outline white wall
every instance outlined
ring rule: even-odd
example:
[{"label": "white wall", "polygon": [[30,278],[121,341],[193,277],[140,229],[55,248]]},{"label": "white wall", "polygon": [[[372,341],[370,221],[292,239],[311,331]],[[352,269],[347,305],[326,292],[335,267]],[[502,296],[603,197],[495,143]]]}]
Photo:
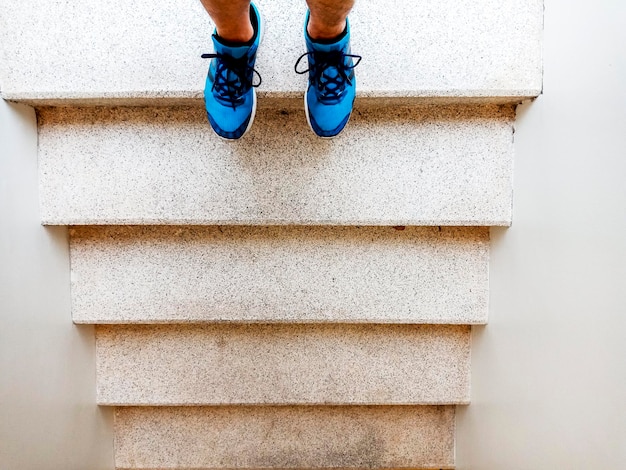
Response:
[{"label": "white wall", "polygon": [[460,470],[626,469],[626,2],[622,0],[545,0],[545,58],[544,96],[518,110],[515,139],[516,144],[513,228],[492,230],[490,325],[474,330],[472,357],[472,406],[459,409],[457,455]]},{"label": "white wall", "polygon": [[35,113],[31,108],[8,104],[0,99],[0,470],[104,470],[113,468],[112,412],[95,406],[95,349],[93,327],[78,327],[73,325],[70,318],[69,259],[67,232],[66,228],[42,228],[39,221],[37,166],[37,137]]}]

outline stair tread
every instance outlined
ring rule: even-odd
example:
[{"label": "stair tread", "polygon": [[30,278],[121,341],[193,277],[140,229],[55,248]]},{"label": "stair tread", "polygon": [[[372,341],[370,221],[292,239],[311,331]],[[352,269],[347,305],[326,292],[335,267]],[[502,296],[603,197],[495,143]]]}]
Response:
[{"label": "stair tread", "polygon": [[74,227],[70,232],[70,250],[72,262],[72,316],[76,323],[297,322],[335,322],[484,324],[487,319],[489,230],[481,227],[469,228],[406,227],[401,230],[387,227],[97,227]]},{"label": "stair tread", "polygon": [[[198,1],[174,0],[155,4],[146,0],[130,2],[121,0],[68,2],[61,0],[4,2],[0,14],[0,42],[4,50],[4,63],[0,68],[3,98],[38,104],[108,104],[123,105],[164,103],[170,105],[201,101],[207,64],[199,55],[210,51],[213,26]],[[484,100],[494,102],[512,102],[541,93],[541,48],[543,0],[424,0],[415,5],[395,0],[359,0],[351,14],[353,51],[365,57],[357,69],[358,96],[365,99],[394,98],[433,100]],[[304,49],[302,35],[305,4],[288,0],[257,0],[266,23],[266,33],[258,57],[257,67],[264,80],[258,92],[262,100],[302,97],[307,78],[294,74],[293,65]]]},{"label": "stair tread", "polygon": [[466,404],[469,400],[470,326],[382,325],[251,325],[96,326],[97,402],[102,405],[138,405],[315,404],[405,404],[426,405]]},{"label": "stair tread", "polygon": [[239,142],[224,142],[212,133],[203,111],[196,108],[49,108],[40,110],[39,149],[42,212],[43,224],[74,225],[108,224],[301,225],[510,225],[512,204],[513,108],[500,106],[462,106],[384,109],[356,112],[345,133],[332,141],[319,139],[309,130],[303,113],[290,110],[265,110],[258,112],[252,131]]},{"label": "stair tread", "polygon": [[411,406],[393,407],[385,406],[263,407],[227,407],[119,407],[115,412],[116,469],[170,468],[175,469],[246,469],[269,468],[296,469],[319,468],[358,468],[381,469],[404,468],[454,468],[454,406]]}]

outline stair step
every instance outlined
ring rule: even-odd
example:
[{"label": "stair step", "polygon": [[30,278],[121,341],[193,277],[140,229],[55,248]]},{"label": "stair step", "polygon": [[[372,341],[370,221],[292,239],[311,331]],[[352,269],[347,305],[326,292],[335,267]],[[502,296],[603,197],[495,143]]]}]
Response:
[{"label": "stair step", "polygon": [[483,105],[479,107],[435,107],[370,110],[356,113],[345,134],[332,141],[316,138],[308,128],[303,113],[286,110],[266,110],[258,113],[252,132],[239,142],[225,142],[213,134],[200,108],[51,108],[40,110],[40,163],[42,216],[44,224],[75,225],[109,224],[296,225],[507,225],[511,222],[513,137],[513,108]]},{"label": "stair step", "polygon": [[488,285],[488,228],[410,227],[400,230],[389,227],[154,227],[113,227],[77,227],[71,230],[72,310],[74,322],[81,323],[280,322],[349,322],[485,324],[487,319]]},{"label": "stair step", "polygon": [[385,469],[402,468],[437,469],[454,468],[454,407],[432,406],[373,407],[366,406],[244,407],[149,407],[145,408],[125,407],[117,408],[115,414],[116,469],[120,470],[153,469],[201,470],[278,468],[282,469],[339,468]]},{"label": "stair step", "polygon": [[210,405],[233,404],[409,404],[430,405],[463,404],[469,402],[470,350],[470,326],[395,325],[277,325],[249,324],[245,325],[96,326],[97,402],[103,405]]},{"label": "stair step", "polygon": [[[200,102],[208,63],[199,56],[211,50],[212,24],[198,1],[172,0],[155,4],[147,0],[85,0],[74,2],[47,0],[39,2],[6,2],[0,10],[0,42],[3,46],[4,64],[0,70],[3,98],[39,105],[78,104],[152,105],[162,103],[170,106]],[[370,99],[401,99],[407,102],[419,100],[485,101],[507,103],[538,95],[541,90],[541,49],[543,0],[423,0],[415,4],[390,0],[358,0],[351,15],[353,51],[365,57],[357,69],[359,97]],[[266,23],[266,33],[258,57],[257,68],[264,81],[258,90],[262,100],[301,97],[306,87],[305,76],[296,75],[293,69],[296,60],[304,51],[302,34],[305,3],[288,0],[257,0]]]}]

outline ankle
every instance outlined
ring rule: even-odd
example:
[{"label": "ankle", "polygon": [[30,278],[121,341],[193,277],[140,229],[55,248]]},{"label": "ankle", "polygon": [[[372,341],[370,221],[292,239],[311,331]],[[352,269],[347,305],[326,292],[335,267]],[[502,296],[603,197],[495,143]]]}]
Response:
[{"label": "ankle", "polygon": [[247,25],[245,24],[240,26],[238,25],[232,28],[223,28],[217,29],[218,36],[226,41],[233,43],[246,43],[251,41],[254,36],[254,30],[249,20]]},{"label": "ankle", "polygon": [[230,43],[247,43],[253,40],[255,33],[255,29],[258,28],[257,19],[252,9],[251,5],[245,12],[229,19],[227,22],[216,22],[216,28],[218,37]]},{"label": "ankle", "polygon": [[347,23],[344,19],[342,22],[330,25],[315,21],[313,17],[310,17],[307,27],[307,33],[312,40],[327,40],[337,38],[345,31]]}]

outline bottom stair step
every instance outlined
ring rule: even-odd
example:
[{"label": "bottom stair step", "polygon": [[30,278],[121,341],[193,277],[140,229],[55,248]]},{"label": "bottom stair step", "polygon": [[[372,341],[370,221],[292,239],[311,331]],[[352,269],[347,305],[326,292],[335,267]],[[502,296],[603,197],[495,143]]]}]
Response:
[{"label": "bottom stair step", "polygon": [[393,468],[434,469],[454,468],[454,406],[305,406],[287,407],[275,406],[239,407],[227,406],[223,407],[119,407],[115,414],[116,466],[117,470],[152,469],[201,470],[216,469],[299,469],[312,468],[389,469]]}]

